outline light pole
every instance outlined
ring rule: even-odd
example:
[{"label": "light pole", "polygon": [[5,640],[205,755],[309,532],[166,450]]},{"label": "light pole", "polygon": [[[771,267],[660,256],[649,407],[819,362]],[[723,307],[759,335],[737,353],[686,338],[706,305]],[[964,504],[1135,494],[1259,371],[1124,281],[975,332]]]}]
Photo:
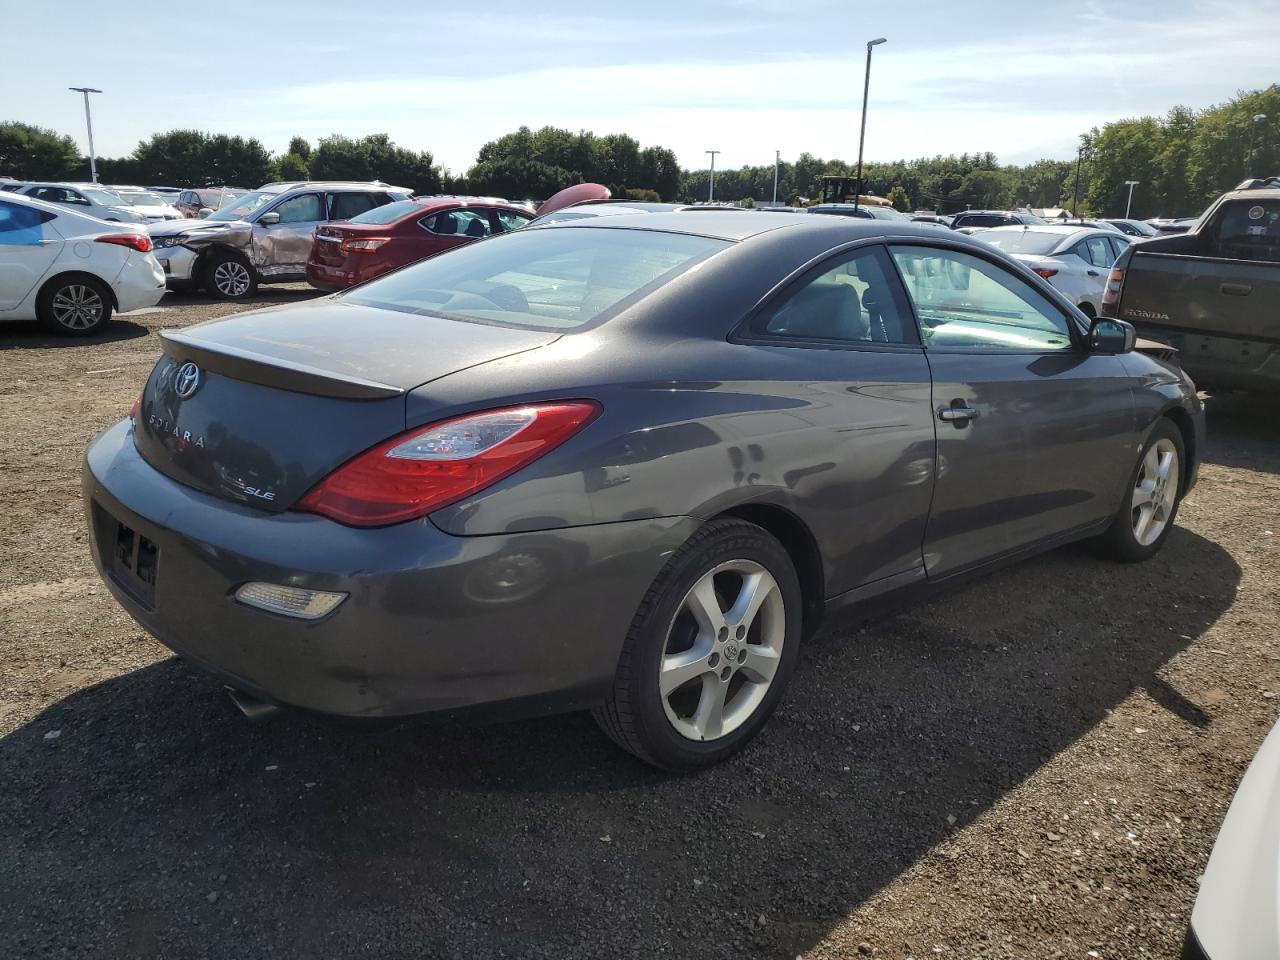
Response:
[{"label": "light pole", "polygon": [[70,87],[69,90],[82,93],[84,98],[87,131],[88,135],[89,155],[92,182],[97,183],[96,163],[91,122],[89,99],[89,93],[101,93],[102,91],[94,88],[84,87]]},{"label": "light pole", "polygon": [[776,207],[777,205],[777,197],[778,181],[780,157],[780,151],[775,150],[775,172],[773,184],[773,194],[772,205]]},{"label": "light pole", "polygon": [[711,156],[709,194],[708,203],[714,202],[714,183],[715,161],[715,156],[722,151],[716,150],[707,150],[706,152]]},{"label": "light pole", "polygon": [[1132,201],[1133,191],[1134,186],[1140,183],[1140,181],[1126,180],[1125,183],[1129,188],[1128,195],[1128,199],[1126,204],[1125,219],[1129,219]]},{"label": "light pole", "polygon": [[854,209],[857,211],[862,187],[863,146],[864,146],[870,71],[873,47],[885,43],[888,38],[879,38],[866,42],[866,63],[864,85],[864,94],[859,145],[857,175],[855,185],[855,200]]},{"label": "light pole", "polygon": [[1254,115],[1252,119],[1249,151],[1246,160],[1245,176],[1248,177],[1249,173],[1254,161],[1254,152],[1256,141],[1257,126],[1268,117],[1264,114],[1259,113]]}]

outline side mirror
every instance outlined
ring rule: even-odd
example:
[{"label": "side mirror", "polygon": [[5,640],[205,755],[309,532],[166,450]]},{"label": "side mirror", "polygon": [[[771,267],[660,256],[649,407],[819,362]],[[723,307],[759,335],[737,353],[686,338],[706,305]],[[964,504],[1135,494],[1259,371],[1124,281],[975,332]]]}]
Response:
[{"label": "side mirror", "polygon": [[207,217],[214,212],[212,208],[206,207],[201,207],[198,211],[197,217],[202,219]]},{"label": "side mirror", "polygon": [[1125,321],[1111,318],[1101,317],[1094,320],[1089,331],[1089,348],[1092,353],[1117,354],[1131,352],[1135,349],[1137,336],[1136,330],[1133,325]]},{"label": "side mirror", "polygon": [[269,226],[274,225],[279,223],[281,218],[279,213],[273,211],[264,214],[259,218],[258,222],[260,225]]}]

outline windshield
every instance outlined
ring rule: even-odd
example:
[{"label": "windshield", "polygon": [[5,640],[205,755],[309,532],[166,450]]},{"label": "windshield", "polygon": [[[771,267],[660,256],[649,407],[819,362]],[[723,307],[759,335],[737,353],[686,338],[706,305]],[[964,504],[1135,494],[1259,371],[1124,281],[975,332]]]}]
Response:
[{"label": "windshield", "polygon": [[1015,254],[1047,255],[1064,240],[1061,234],[1032,230],[1009,230],[1001,228],[981,232],[975,235],[977,239],[996,247],[1008,253]]},{"label": "windshield", "polygon": [[345,301],[399,311],[541,329],[560,330],[576,328],[618,312],[706,258],[730,245],[728,241],[696,236],[636,230],[566,227],[514,232],[463,247],[370,282],[340,296]]},{"label": "windshield", "polygon": [[134,206],[167,206],[167,201],[157,195],[145,193],[129,193],[127,194],[121,194],[121,198],[129,205]]},{"label": "windshield", "polygon": [[394,202],[373,208],[349,219],[352,224],[369,224],[380,225],[392,223],[416,211],[423,211],[426,207],[422,203],[409,200]]},{"label": "windshield", "polygon": [[207,221],[230,221],[244,218],[279,196],[276,192],[254,191],[239,198],[232,204],[224,206],[206,218]]},{"label": "windshield", "polygon": [[97,203],[108,206],[118,206],[122,205],[122,199],[114,193],[99,189],[86,189],[79,190],[83,195]]}]

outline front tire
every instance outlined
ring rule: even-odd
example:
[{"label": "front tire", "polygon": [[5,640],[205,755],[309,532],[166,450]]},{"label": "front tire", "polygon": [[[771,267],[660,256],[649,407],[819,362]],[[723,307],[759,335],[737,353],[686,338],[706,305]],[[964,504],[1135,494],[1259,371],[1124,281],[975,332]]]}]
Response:
[{"label": "front tire", "polygon": [[204,284],[207,294],[216,299],[235,302],[248,300],[257,290],[257,277],[253,269],[243,258],[228,252],[219,252],[211,255],[205,267]]},{"label": "front tire", "polygon": [[621,747],[653,765],[675,771],[692,770],[719,762],[745,745],[762,727],[782,696],[798,655],[802,626],[802,597],[796,570],[784,547],[764,529],[736,518],[707,523],[672,555],[646,594],[628,632],[609,699],[593,713],[604,732]]},{"label": "front tire", "polygon": [[1110,528],[1100,539],[1100,544],[1110,555],[1124,562],[1140,562],[1149,559],[1159,551],[1173,528],[1181,498],[1185,459],[1185,442],[1177,425],[1163,417],[1152,430],[1142,448],[1125,493],[1124,501]]},{"label": "front tire", "polygon": [[110,289],[97,278],[83,274],[75,274],[57,278],[44,287],[37,298],[37,316],[48,329],[60,335],[80,337],[90,336],[99,332],[110,322],[113,306]]}]

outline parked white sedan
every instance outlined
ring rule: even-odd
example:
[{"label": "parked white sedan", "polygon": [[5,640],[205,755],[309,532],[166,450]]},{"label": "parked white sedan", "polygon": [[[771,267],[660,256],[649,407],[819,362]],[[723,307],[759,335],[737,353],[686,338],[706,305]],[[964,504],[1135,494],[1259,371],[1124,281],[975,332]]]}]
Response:
[{"label": "parked white sedan", "polygon": [[110,222],[145,223],[147,219],[143,213],[134,210],[120,197],[98,184],[32,182],[19,187],[16,192],[44,202],[68,206],[82,213]]},{"label": "parked white sedan", "polygon": [[0,193],[0,321],[40,319],[51,331],[72,336],[86,336],[100,331],[109,322],[114,311],[125,312],[155,305],[166,290],[164,274],[152,251],[152,243],[143,226],[112,224],[66,208],[10,193]]},{"label": "parked white sedan", "polygon": [[1111,266],[1132,240],[1116,231],[1074,226],[1035,225],[997,227],[974,233],[975,238],[997,247],[1019,260],[1058,289],[1092,318],[1100,315],[1102,297]]}]

